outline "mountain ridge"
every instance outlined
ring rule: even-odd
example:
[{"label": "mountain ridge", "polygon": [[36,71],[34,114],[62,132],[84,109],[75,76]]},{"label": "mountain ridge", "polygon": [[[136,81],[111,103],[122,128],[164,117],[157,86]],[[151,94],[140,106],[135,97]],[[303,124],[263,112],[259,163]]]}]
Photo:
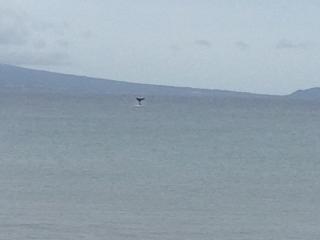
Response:
[{"label": "mountain ridge", "polygon": [[54,93],[77,94],[120,95],[166,95],[189,96],[200,96],[245,97],[286,97],[308,99],[315,99],[320,100],[320,88],[314,88],[303,90],[299,90],[288,95],[281,96],[277,95],[259,94],[247,92],[242,92],[225,90],[209,89],[160,85],[141,83],[136,83],[84,76],[52,72],[44,70],[38,70],[6,64],[0,64],[0,91],[6,91],[38,93]]},{"label": "mountain ridge", "polygon": [[298,90],[290,94],[289,97],[293,97],[296,98],[309,100],[310,99],[320,100],[320,87],[313,87],[308,89]]}]

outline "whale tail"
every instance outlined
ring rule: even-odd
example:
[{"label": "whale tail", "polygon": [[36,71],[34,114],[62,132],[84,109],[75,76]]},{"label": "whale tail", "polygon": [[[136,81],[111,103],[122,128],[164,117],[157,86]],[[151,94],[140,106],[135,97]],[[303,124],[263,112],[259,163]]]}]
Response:
[{"label": "whale tail", "polygon": [[141,102],[146,99],[143,97],[136,97],[137,102],[138,100],[138,105],[142,105],[142,103]]}]

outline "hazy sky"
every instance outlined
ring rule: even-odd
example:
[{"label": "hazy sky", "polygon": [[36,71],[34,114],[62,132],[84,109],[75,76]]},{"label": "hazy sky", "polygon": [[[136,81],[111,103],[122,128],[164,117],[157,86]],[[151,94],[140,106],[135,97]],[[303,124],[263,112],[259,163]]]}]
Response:
[{"label": "hazy sky", "polygon": [[263,93],[284,94],[302,88],[320,86],[320,0],[141,0],[4,0],[0,0],[0,62],[47,70],[136,82],[256,92]]}]

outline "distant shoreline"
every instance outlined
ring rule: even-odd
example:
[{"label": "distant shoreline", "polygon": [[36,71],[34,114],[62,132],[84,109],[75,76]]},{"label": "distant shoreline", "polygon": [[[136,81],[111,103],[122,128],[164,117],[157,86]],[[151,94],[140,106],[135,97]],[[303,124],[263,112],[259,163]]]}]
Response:
[{"label": "distant shoreline", "polygon": [[132,95],[155,96],[183,96],[206,97],[225,97],[258,98],[293,98],[311,100],[320,100],[320,88],[312,88],[304,90],[299,90],[287,95],[280,95],[262,94],[224,90],[205,89],[199,88],[171,86],[136,83],[98,78],[51,72],[50,71],[38,70],[4,64],[0,64],[0,86],[1,92],[22,92],[52,94],[91,95]]}]

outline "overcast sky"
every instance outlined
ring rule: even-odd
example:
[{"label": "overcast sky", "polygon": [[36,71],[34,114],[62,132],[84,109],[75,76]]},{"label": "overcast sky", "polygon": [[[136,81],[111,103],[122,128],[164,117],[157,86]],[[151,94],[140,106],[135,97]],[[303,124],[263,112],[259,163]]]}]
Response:
[{"label": "overcast sky", "polygon": [[320,0],[140,0],[0,0],[0,62],[40,69],[120,80],[158,84],[244,91],[262,93],[285,94],[298,89],[320,86]]}]

